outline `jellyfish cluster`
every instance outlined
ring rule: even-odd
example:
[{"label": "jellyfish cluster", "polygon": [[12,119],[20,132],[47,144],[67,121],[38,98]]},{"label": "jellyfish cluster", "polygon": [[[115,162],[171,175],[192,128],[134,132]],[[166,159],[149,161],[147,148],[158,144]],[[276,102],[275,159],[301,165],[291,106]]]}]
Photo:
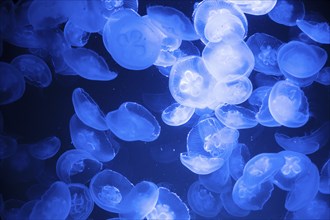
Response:
[{"label": "jellyfish cluster", "polygon": [[201,1],[91,0],[18,0],[2,0],[0,4],[0,218],[9,220],[140,219],[156,220],[187,219],[330,219],[330,62],[328,56],[330,49],[330,27],[326,1],[284,0],[205,0]]}]

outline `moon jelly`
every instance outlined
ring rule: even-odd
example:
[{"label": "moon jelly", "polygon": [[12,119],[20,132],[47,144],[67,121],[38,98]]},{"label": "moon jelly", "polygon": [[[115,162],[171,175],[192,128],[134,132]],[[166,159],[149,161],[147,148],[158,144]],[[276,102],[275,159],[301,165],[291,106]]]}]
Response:
[{"label": "moon jelly", "polygon": [[215,171],[209,174],[205,175],[199,175],[199,182],[208,190],[217,193],[222,193],[226,188],[228,184],[229,182],[230,184],[230,176],[228,163],[225,163],[222,167]]},{"label": "moon jelly", "polygon": [[29,153],[35,158],[41,160],[45,160],[50,158],[54,156],[59,150],[61,146],[61,142],[59,138],[55,136],[52,136],[45,138],[33,144],[29,144],[28,147]]},{"label": "moon jelly", "polygon": [[195,109],[190,107],[184,106],[177,103],[174,103],[169,106],[163,111],[161,116],[163,121],[168,125],[173,126],[179,126],[184,124],[191,118],[194,113]]},{"label": "moon jelly", "polygon": [[328,22],[324,19],[317,21],[313,19],[309,19],[307,15],[305,18],[296,20],[296,23],[300,30],[304,33],[310,38],[315,41],[322,44],[330,44],[330,26]]},{"label": "moon jelly", "polygon": [[303,1],[299,0],[278,0],[275,6],[268,14],[269,18],[275,22],[279,24],[285,25],[288,26],[295,26],[296,24],[296,20],[301,19],[305,16],[305,9]]},{"label": "moon jelly", "polygon": [[87,219],[92,212],[94,207],[94,201],[93,201],[89,190],[86,186],[82,184],[77,183],[75,184],[68,184],[68,187],[70,191],[71,199],[71,207],[69,215],[67,219],[72,220]]},{"label": "moon jelly", "polygon": [[249,159],[250,159],[251,155],[249,149],[245,144],[241,143],[240,143],[236,145],[231,154],[228,160],[229,166],[229,172],[231,176],[234,180],[236,180],[243,175],[243,171],[246,164]]},{"label": "moon jelly", "polygon": [[64,30],[64,36],[66,40],[71,46],[82,47],[86,45],[89,39],[90,35],[91,34],[83,30],[78,26],[73,23],[69,20],[65,25]]},{"label": "moon jelly", "polygon": [[321,69],[317,75],[317,79],[316,77],[315,81],[323,85],[328,86],[330,85],[330,67],[325,67]]},{"label": "moon jelly", "polygon": [[330,194],[330,159],[328,159],[324,164],[322,167],[320,174],[320,182],[319,191],[324,194]]},{"label": "moon jelly", "polygon": [[18,143],[17,143],[16,139],[12,138],[12,137],[1,134],[0,135],[0,160],[2,160],[12,156],[16,153],[18,147]]},{"label": "moon jelly", "polygon": [[244,0],[225,0],[227,1],[237,5],[244,13],[254,15],[264,15],[271,11],[273,9],[277,2],[277,0],[258,1]]}]

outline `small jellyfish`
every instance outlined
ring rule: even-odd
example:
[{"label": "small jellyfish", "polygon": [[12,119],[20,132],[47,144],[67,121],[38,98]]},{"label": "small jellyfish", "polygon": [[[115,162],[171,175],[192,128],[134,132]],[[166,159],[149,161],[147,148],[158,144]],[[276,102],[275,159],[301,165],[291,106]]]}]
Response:
[{"label": "small jellyfish", "polygon": [[18,144],[16,140],[16,139],[6,135],[2,134],[0,134],[0,160],[2,160],[10,157],[14,155],[16,152],[18,148]]},{"label": "small jellyfish", "polygon": [[215,82],[214,78],[210,75],[205,66],[202,58],[197,56],[189,56],[181,59],[176,62],[173,66],[170,73],[169,78],[169,89],[173,97],[179,104],[193,108],[203,108],[207,107],[212,104],[213,100],[211,98],[211,91],[214,86]]},{"label": "small jellyfish", "polygon": [[159,196],[156,204],[152,211],[146,216],[146,220],[153,220],[157,219],[161,220],[174,219],[179,219],[186,220],[190,219],[189,210],[185,203],[182,201],[178,195],[172,192],[168,189],[163,187],[159,187]]},{"label": "small jellyfish", "polygon": [[86,45],[89,39],[90,35],[91,34],[83,30],[78,26],[74,24],[69,20],[65,25],[64,30],[64,36],[68,44],[72,45],[70,46],[82,47]]},{"label": "small jellyfish", "polygon": [[205,63],[206,68],[215,79],[222,82],[227,82],[231,81],[236,80],[244,76],[248,77],[253,70],[255,61],[254,56],[250,49],[243,40],[240,41],[230,42],[224,40],[217,43],[208,43],[203,50],[202,57]]},{"label": "small jellyfish", "polygon": [[324,164],[322,167],[320,174],[320,180],[319,191],[324,194],[330,194],[330,159],[328,159]]},{"label": "small jellyfish", "polygon": [[167,36],[184,40],[190,41],[199,39],[199,36],[195,32],[194,28],[190,20],[185,14],[178,10],[172,7],[156,5],[157,6],[151,6],[147,8],[147,13],[148,17],[153,24],[159,28],[161,32],[162,32]]},{"label": "small jellyfish", "polygon": [[244,13],[254,15],[264,15],[268,13],[273,9],[277,2],[277,0],[258,1],[244,0],[227,0],[227,1],[236,5],[241,9]]},{"label": "small jellyfish", "polygon": [[25,81],[23,75],[14,65],[3,62],[0,62],[0,105],[3,105],[11,103],[16,101],[20,99],[23,95],[25,91]]},{"label": "small jellyfish", "polygon": [[191,209],[199,215],[205,217],[209,218],[213,218],[217,216],[220,212],[222,208],[222,205],[219,194],[214,193],[208,190],[198,181],[196,181],[190,185],[188,192],[188,203]]},{"label": "small jellyfish", "polygon": [[100,1],[104,4],[101,7],[101,12],[105,18],[109,19],[114,12],[121,9],[126,8],[134,10],[136,12],[138,11],[138,7],[139,3],[138,0],[102,0]]},{"label": "small jellyfish", "polygon": [[178,103],[174,103],[169,106],[163,111],[161,116],[164,123],[171,126],[179,126],[184,124],[188,122],[191,117],[193,116],[195,109],[190,107],[185,106]]},{"label": "small jellyfish", "polygon": [[72,101],[75,112],[77,117],[85,124],[92,128],[102,131],[108,130],[108,128],[105,120],[105,116],[104,114],[97,104],[93,99],[84,89],[80,88],[75,88],[72,94]]},{"label": "small jellyfish", "polygon": [[272,88],[268,100],[268,104],[269,110],[272,116],[278,123],[287,127],[295,128],[303,126],[307,122],[309,118],[309,106],[307,98],[302,90],[297,86],[288,81],[278,81]]},{"label": "small jellyfish", "polygon": [[142,18],[132,10],[124,9],[113,13],[111,17],[105,25],[103,31],[103,41],[104,45],[115,61],[124,68],[134,70],[141,70],[150,67],[156,60],[159,54],[161,47],[161,38],[157,30],[155,30],[148,24],[147,20]]},{"label": "small jellyfish", "polygon": [[46,160],[54,156],[59,150],[61,146],[61,140],[56,136],[52,136],[45,138],[35,143],[31,144],[28,145],[28,150],[31,156],[32,156],[37,159],[42,160]]},{"label": "small jellyfish", "polygon": [[117,73],[110,71],[108,65],[102,56],[98,55],[95,51],[85,48],[72,48],[64,51],[63,55],[65,63],[71,68],[79,75],[84,78],[91,80],[105,81],[112,80],[117,77]]},{"label": "small jellyfish", "polygon": [[11,61],[11,64],[17,68],[23,75],[26,80],[26,82],[34,86],[42,88],[48,87],[50,85],[52,81],[52,77],[51,72],[48,66],[45,61],[38,57],[34,55],[28,54],[24,54],[16,57]]},{"label": "small jellyfish", "polygon": [[71,197],[70,192],[68,186],[64,183],[59,181],[55,181],[43,195],[40,200],[36,202],[28,219],[52,220],[53,219],[66,219],[70,213],[71,203]]},{"label": "small jellyfish", "polygon": [[316,77],[315,81],[323,85],[328,86],[330,85],[330,67],[325,67],[321,69],[317,75],[317,79]]},{"label": "small jellyfish", "polygon": [[269,18],[275,22],[286,26],[295,26],[296,24],[296,20],[302,19],[305,15],[305,9],[303,1],[299,0],[278,0],[275,6],[268,14]]},{"label": "small jellyfish", "polygon": [[121,218],[128,219],[144,219],[154,208],[157,203],[159,196],[159,188],[152,182],[146,181],[142,181],[135,185],[131,190],[122,200],[122,209],[119,215]]},{"label": "small jellyfish", "polygon": [[69,150],[63,153],[58,159],[56,165],[56,172],[59,179],[67,183],[85,183],[89,181],[92,177],[102,169],[103,164],[86,151],[76,149],[72,150]]},{"label": "small jellyfish", "polygon": [[205,175],[199,175],[199,180],[200,184],[204,186],[207,190],[217,193],[221,193],[225,190],[227,186],[230,182],[230,178],[229,167],[228,163],[225,163],[222,167],[215,171],[209,174]]},{"label": "small jellyfish", "polygon": [[137,140],[149,142],[156,140],[160,134],[161,127],[156,119],[146,108],[139,104],[134,102],[123,102],[118,109],[110,112],[106,116],[106,122],[110,130],[119,138],[126,141],[137,141]]},{"label": "small jellyfish", "polygon": [[90,192],[93,199],[96,204],[101,208],[107,211],[111,212],[118,213],[122,212],[125,207],[122,206],[123,199],[127,196],[132,189],[133,185],[126,177],[119,173],[108,169],[105,169],[94,176],[91,181],[89,187]]},{"label": "small jellyfish", "polygon": [[220,121],[225,125],[230,128],[235,129],[245,129],[255,127],[258,123],[255,118],[255,112],[244,107],[233,105],[227,105],[221,106],[220,104],[215,110],[215,114],[217,118]]},{"label": "small jellyfish", "polygon": [[119,150],[119,144],[114,140],[109,131],[100,131],[92,128],[82,123],[76,115],[72,115],[70,122],[70,132],[72,143],[76,149],[80,149],[88,151],[89,153],[97,159],[102,162],[108,162],[112,160],[117,154]]},{"label": "small jellyfish", "polygon": [[69,214],[67,218],[68,220],[72,220],[87,219],[93,210],[94,206],[94,202],[91,196],[89,189],[84,185],[82,184],[77,183],[73,184],[68,184],[68,187],[70,191],[71,199],[71,208]]},{"label": "small jellyfish", "polygon": [[255,59],[255,63],[254,70],[268,75],[273,75],[278,76],[282,75],[278,66],[277,59],[277,53],[278,49],[283,43],[279,40],[273,36],[263,33],[255,33],[249,37],[246,43],[247,43],[253,54]]},{"label": "small jellyfish", "polygon": [[236,145],[231,154],[228,160],[229,166],[229,172],[231,176],[234,180],[236,180],[243,175],[243,171],[246,164],[249,160],[250,160],[251,156],[249,149],[245,144],[241,143],[240,143]]},{"label": "small jellyfish", "polygon": [[294,151],[305,154],[311,154],[315,152],[325,145],[328,142],[329,138],[328,134],[330,133],[330,121],[326,122],[320,127],[309,135],[293,137],[290,137],[285,134],[279,133],[275,133],[274,136],[277,143],[279,145],[286,150]]}]

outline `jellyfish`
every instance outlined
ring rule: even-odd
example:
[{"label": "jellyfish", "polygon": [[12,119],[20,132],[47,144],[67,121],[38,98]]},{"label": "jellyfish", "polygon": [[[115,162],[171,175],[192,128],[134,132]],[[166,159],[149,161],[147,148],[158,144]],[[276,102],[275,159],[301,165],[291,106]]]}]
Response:
[{"label": "jellyfish", "polygon": [[161,48],[161,38],[158,32],[149,25],[146,19],[141,18],[138,14],[131,10],[127,9],[123,9],[114,13],[105,25],[103,31],[103,43],[107,50],[118,64],[127,69],[136,70],[141,70],[150,67],[156,60]]},{"label": "jellyfish", "polygon": [[146,181],[142,181],[135,185],[125,197],[123,197],[122,204],[122,209],[119,215],[121,218],[128,219],[143,219],[153,210],[157,203],[159,196],[159,188],[152,182]]},{"label": "jellyfish", "polygon": [[247,34],[248,25],[246,17],[242,11],[235,5],[224,1],[203,1],[198,4],[193,13],[193,17],[194,25],[196,32],[200,37],[202,42],[206,45],[209,41],[214,42],[218,42],[224,38],[228,40],[228,39],[232,38],[235,40],[241,39],[240,40],[244,39]]},{"label": "jellyfish", "polygon": [[244,107],[233,105],[227,105],[221,106],[220,104],[215,110],[215,114],[218,120],[228,127],[234,129],[245,129],[255,127],[258,123],[255,118],[255,112]]},{"label": "jellyfish", "polygon": [[159,196],[156,204],[152,211],[146,216],[146,219],[149,220],[160,219],[158,220],[173,219],[179,219],[186,220],[190,219],[189,210],[185,203],[182,201],[178,195],[172,192],[168,189],[164,187],[159,187]]},{"label": "jellyfish", "polygon": [[55,181],[43,195],[40,200],[36,202],[28,219],[39,219],[43,220],[60,219],[66,219],[70,213],[71,203],[71,197],[69,187],[64,183],[60,181]]},{"label": "jellyfish", "polygon": [[70,21],[66,22],[64,29],[64,36],[66,40],[71,46],[82,47],[86,45],[89,39],[90,35],[91,34],[83,30],[78,26],[73,23],[69,20]]},{"label": "jellyfish", "polygon": [[1,134],[0,135],[0,160],[2,160],[10,157],[14,155],[16,152],[18,148],[18,144],[16,139],[7,135]]},{"label": "jellyfish", "polygon": [[277,2],[277,0],[259,1],[241,0],[225,0],[236,5],[245,13],[248,14],[260,16],[258,15],[264,15],[268,13],[273,9]]},{"label": "jellyfish", "polygon": [[137,141],[137,140],[149,142],[156,140],[160,134],[161,127],[156,119],[146,108],[139,104],[134,102],[123,102],[118,109],[110,112],[106,116],[106,122],[110,130],[119,138],[126,141]]},{"label": "jellyfish", "polygon": [[238,143],[233,150],[228,160],[229,168],[229,172],[231,177],[235,180],[236,180],[242,176],[243,175],[243,171],[246,164],[249,160],[251,158],[249,149],[246,145],[242,143]]},{"label": "jellyfish", "polygon": [[255,59],[255,63],[254,70],[268,75],[273,75],[278,76],[282,75],[278,66],[277,59],[277,52],[279,48],[283,43],[275,37],[264,33],[255,33],[249,37],[246,43],[247,43],[253,54]]},{"label": "jellyfish", "polygon": [[73,49],[68,49],[63,52],[63,56],[66,64],[71,68],[79,75],[84,78],[91,80],[107,81],[113,79],[117,77],[117,73],[110,71],[108,66],[106,62],[103,57],[99,55],[94,51],[90,49],[84,48],[71,48]]},{"label": "jellyfish", "polygon": [[126,8],[134,10],[136,12],[138,11],[138,7],[139,3],[138,0],[101,0],[101,1],[103,4],[101,8],[101,12],[104,17],[108,19],[109,19],[114,12],[120,9]]},{"label": "jellyfish", "polygon": [[209,218],[213,218],[217,216],[220,212],[222,208],[222,205],[219,194],[214,193],[206,189],[199,181],[196,181],[190,185],[188,192],[188,203],[191,209],[199,215],[205,217]]},{"label": "jellyfish", "polygon": [[51,72],[48,66],[45,61],[38,57],[34,55],[28,54],[24,54],[16,57],[10,62],[14,66],[21,72],[28,83],[34,86],[42,88],[48,87],[51,83],[52,81],[52,77]]},{"label": "jellyfish", "polygon": [[200,184],[204,186],[207,190],[217,193],[222,193],[227,187],[228,183],[230,183],[230,174],[228,162],[226,162],[222,167],[215,171],[209,174],[205,175],[199,175],[199,180]]},{"label": "jellyfish", "polygon": [[92,212],[94,207],[94,202],[92,198],[89,190],[85,185],[77,183],[71,183],[73,184],[68,184],[68,187],[70,191],[71,199],[71,208],[68,216],[67,219],[74,220],[83,219],[87,219]]},{"label": "jellyfish", "polygon": [[173,97],[179,104],[193,108],[204,108],[212,104],[213,100],[211,99],[210,94],[215,83],[214,78],[210,75],[205,66],[202,58],[197,56],[188,56],[177,61],[173,66],[170,73],[169,78],[169,89]]},{"label": "jellyfish", "polygon": [[308,121],[309,117],[309,105],[306,97],[303,91],[297,86],[288,81],[278,81],[272,88],[268,100],[268,104],[269,110],[272,116],[278,123],[287,127],[294,128],[300,127],[304,125]]},{"label": "jellyfish", "polygon": [[324,194],[330,194],[330,159],[328,159],[324,164],[322,167],[320,174],[320,180],[319,191]]},{"label": "jellyfish", "polygon": [[96,205],[105,210],[111,212],[118,213],[122,212],[125,207],[122,204],[123,200],[130,192],[133,188],[133,185],[126,177],[119,173],[109,169],[105,169],[94,176],[91,181],[89,185],[89,189],[94,202],[96,203]]},{"label": "jellyfish", "polygon": [[87,151],[98,160],[102,162],[108,162],[112,160],[117,154],[119,150],[119,145],[114,139],[111,135],[109,131],[100,131],[87,126],[81,121],[79,119],[76,115],[72,115],[70,122],[70,131],[71,139],[73,144],[76,149],[86,150]]},{"label": "jellyfish", "polygon": [[330,85],[330,67],[325,67],[321,69],[317,75],[317,79],[316,77],[315,81],[323,85],[328,86]]},{"label": "jellyfish", "polygon": [[61,146],[61,140],[56,136],[51,136],[42,139],[35,143],[31,144],[28,145],[28,152],[29,150],[30,155],[37,159],[42,160],[46,160],[54,156],[59,150]]},{"label": "jellyfish", "polygon": [[161,116],[164,123],[171,126],[179,126],[184,124],[188,122],[191,117],[193,116],[195,109],[193,108],[181,105],[178,103],[174,103],[169,106],[163,111]]},{"label": "jellyfish", "polygon": [[305,15],[305,9],[303,1],[299,0],[278,0],[275,6],[268,14],[269,18],[275,22],[286,26],[295,26],[296,24],[296,20],[302,19]]},{"label": "jellyfish", "polygon": [[59,179],[67,183],[85,183],[89,181],[92,177],[102,169],[103,164],[100,162],[86,151],[82,150],[75,149],[73,150],[69,150],[63,153],[58,159],[56,165],[56,172]]},{"label": "jellyfish", "polygon": [[0,105],[5,105],[16,101],[20,99],[23,95],[25,91],[25,83],[23,75],[14,65],[3,62],[0,62],[0,73],[1,71],[0,78]]},{"label": "jellyfish", "polygon": [[196,34],[193,26],[189,18],[185,16],[182,12],[174,8],[165,6],[155,5],[156,6],[151,6],[147,8],[147,13],[148,17],[153,24],[159,28],[161,32],[162,32],[167,36],[184,40],[189,40],[187,41],[195,40],[199,39],[198,35]]},{"label": "jellyfish", "polygon": [[72,94],[72,101],[73,105],[76,115],[83,123],[92,128],[102,131],[108,130],[108,128],[105,120],[105,116],[104,114],[97,104],[93,99],[84,89],[80,88],[75,88]]},{"label": "jellyfish", "polygon": [[294,151],[299,152],[305,154],[311,154],[315,152],[325,145],[328,141],[329,139],[328,135],[330,132],[330,122],[328,121],[327,121],[320,127],[314,131],[309,135],[293,137],[290,137],[285,134],[281,133],[275,133],[274,136],[277,143],[279,145],[286,150]]},{"label": "jellyfish", "polygon": [[222,82],[227,82],[236,80],[244,76],[248,77],[252,71],[254,67],[255,60],[253,54],[249,48],[243,40],[239,41],[231,42],[223,40],[217,43],[208,43],[203,50],[202,57],[205,63],[206,68],[215,79]]}]

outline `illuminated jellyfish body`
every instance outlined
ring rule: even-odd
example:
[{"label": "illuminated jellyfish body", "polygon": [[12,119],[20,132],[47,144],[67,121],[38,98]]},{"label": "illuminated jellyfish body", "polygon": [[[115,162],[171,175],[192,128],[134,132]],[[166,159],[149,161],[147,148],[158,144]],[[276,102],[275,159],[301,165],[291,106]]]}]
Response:
[{"label": "illuminated jellyfish body", "polygon": [[110,112],[106,116],[106,122],[110,130],[119,138],[126,141],[137,141],[137,140],[149,142],[156,140],[160,134],[161,127],[160,126],[156,119],[146,108],[139,104],[134,102],[123,102],[118,109]]},{"label": "illuminated jellyfish body", "polygon": [[263,33],[255,33],[249,37],[246,43],[247,43],[253,54],[255,59],[255,63],[254,70],[268,75],[273,75],[277,76],[282,75],[278,66],[277,59],[277,53],[278,49],[282,44],[282,42],[273,36]]},{"label": "illuminated jellyfish body", "polygon": [[71,208],[68,216],[67,219],[70,220],[87,219],[93,210],[94,206],[94,202],[91,196],[89,189],[85,185],[77,183],[73,183],[75,184],[68,184],[68,187],[70,191],[71,199]]},{"label": "illuminated jellyfish body", "polygon": [[200,37],[202,42],[206,45],[209,41],[212,42],[218,42],[223,39],[227,39],[236,40],[245,38],[247,33],[247,29],[248,25],[247,20],[243,12],[239,8],[234,5],[224,1],[203,1],[198,4],[194,11],[193,16],[194,25],[196,32]]},{"label": "illuminated jellyfish body", "polygon": [[227,105],[221,106],[220,104],[215,110],[215,115],[219,121],[220,121],[226,126],[233,129],[245,129],[255,127],[258,123],[255,118],[255,112],[252,111],[246,108],[241,106],[231,105]]},{"label": "illuminated jellyfish body", "polygon": [[113,13],[118,10],[125,8],[128,8],[133,10],[137,12],[138,10],[138,0],[104,0],[102,5],[101,10],[102,15],[108,19],[111,15]]},{"label": "illuminated jellyfish body", "polygon": [[254,67],[255,60],[253,54],[249,48],[244,41],[226,42],[228,41],[221,41],[217,43],[208,43],[203,50],[202,55],[206,67],[212,76],[218,81],[227,82],[231,81],[236,80],[244,76],[248,77],[252,71]]},{"label": "illuminated jellyfish body", "polygon": [[319,191],[324,194],[330,194],[330,159],[328,159],[324,164],[322,167],[320,174],[320,180]]},{"label": "illuminated jellyfish body", "polygon": [[73,150],[69,150],[63,153],[58,159],[56,165],[56,173],[59,179],[67,183],[85,183],[89,181],[92,177],[102,169],[103,165],[99,161],[86,151],[75,149]]},{"label": "illuminated jellyfish body", "polygon": [[199,175],[199,182],[208,190],[217,193],[222,193],[226,188],[230,180],[230,173],[228,163],[226,162],[222,167],[215,171],[209,174],[205,175]]},{"label": "illuminated jellyfish body", "polygon": [[78,118],[85,124],[92,128],[103,131],[108,130],[108,128],[105,120],[105,116],[101,109],[100,109],[98,105],[92,98],[84,89],[80,88],[75,88],[72,94],[72,101],[75,112]]},{"label": "illuminated jellyfish body", "polygon": [[296,41],[291,41],[286,44],[284,44],[278,49],[277,59],[279,67],[284,76],[291,81],[300,86],[306,86],[311,84],[316,78],[318,73],[322,68],[326,62],[328,56],[326,51],[320,47],[313,45],[309,45],[302,42]]},{"label": "illuminated jellyfish body", "polygon": [[179,126],[184,124],[193,116],[195,109],[193,108],[181,105],[178,103],[174,103],[169,106],[163,111],[161,116],[164,123],[171,126]]},{"label": "illuminated jellyfish body", "polygon": [[293,84],[288,81],[278,81],[272,88],[268,100],[268,104],[269,110],[272,116],[278,123],[287,127],[295,128],[303,126],[307,122],[309,118],[309,105],[306,97],[303,91],[297,86]]},{"label": "illuminated jellyfish body", "polygon": [[34,55],[28,54],[23,54],[25,55],[20,55],[14,58],[10,63],[14,66],[21,72],[28,83],[34,86],[42,88],[48,87],[51,83],[52,81],[52,77],[51,72],[48,66],[45,61],[38,57]]},{"label": "illuminated jellyfish body", "polygon": [[110,212],[119,213],[123,211],[126,207],[122,206],[123,199],[128,195],[133,188],[133,184],[125,177],[121,174],[117,172],[107,169],[105,169],[94,176],[91,181],[89,187],[90,193],[96,205],[105,210]]},{"label": "illuminated jellyfish body", "polygon": [[222,208],[222,205],[219,194],[214,193],[208,190],[198,181],[197,181],[193,183],[192,183],[189,188],[187,197],[188,199],[188,203],[191,209],[196,213],[201,216],[209,218],[213,218],[217,216],[220,212]]},{"label": "illuminated jellyfish body", "polygon": [[262,2],[257,1],[243,0],[225,0],[238,6],[244,13],[254,15],[264,15],[271,11],[273,9],[277,2],[277,0],[261,1]]},{"label": "illuminated jellyfish body", "polygon": [[108,66],[106,62],[103,57],[99,55],[94,51],[90,49],[84,48],[71,48],[73,49],[68,49],[63,52],[63,56],[66,64],[71,68],[79,75],[84,78],[91,80],[107,81],[113,79],[117,77],[117,73],[110,71]]},{"label": "illuminated jellyfish body", "polygon": [[65,183],[58,181],[52,184],[46,192],[42,195],[41,199],[36,202],[29,216],[29,219],[51,220],[54,219],[66,219],[69,214],[71,206],[71,197],[70,192],[68,187]]},{"label": "illuminated jellyfish body", "polygon": [[325,67],[321,69],[317,75],[317,79],[316,77],[315,81],[321,84],[326,86],[330,85],[330,67]]},{"label": "illuminated jellyfish body", "polygon": [[191,22],[187,16],[183,13],[175,8],[164,6],[157,5],[155,6],[151,6],[147,8],[147,14],[151,21],[156,27],[160,29],[161,32],[167,36],[184,40],[197,40],[199,37],[195,32],[194,28]]},{"label": "illuminated jellyfish body", "polygon": [[25,89],[25,83],[23,75],[15,66],[4,62],[0,62],[0,73],[1,71],[0,78],[0,105],[3,105],[11,103],[16,101],[22,97],[24,93]]},{"label": "illuminated jellyfish body", "polygon": [[319,189],[319,185],[320,179],[318,168],[312,163],[308,157],[303,154],[291,151],[284,151],[277,153],[285,160],[285,164],[281,167],[279,172],[274,176],[274,183],[280,188],[284,190],[288,191],[285,203],[285,208],[290,211],[296,211],[306,206],[316,195]]},{"label": "illuminated jellyfish body", "polygon": [[195,108],[204,108],[212,104],[211,93],[213,85],[214,87],[215,82],[214,78],[210,75],[205,66],[203,61],[201,57],[195,56],[188,56],[177,61],[173,66],[170,73],[169,78],[169,89],[173,97],[179,104],[190,107]]},{"label": "illuminated jellyfish body", "polygon": [[142,18],[132,10],[124,9],[113,13],[111,17],[105,25],[103,31],[103,43],[107,50],[118,64],[127,69],[136,70],[141,70],[150,67],[156,60],[160,52],[162,40],[158,31],[149,26],[147,20]]},{"label": "illuminated jellyfish body", "polygon": [[14,155],[16,152],[18,148],[18,144],[16,140],[16,139],[6,135],[0,134],[0,160],[5,159]]},{"label": "illuminated jellyfish body", "polygon": [[31,156],[32,156],[37,159],[41,160],[45,160],[50,158],[54,156],[59,150],[61,146],[61,142],[59,138],[55,136],[52,136],[45,138],[33,144],[29,144],[28,146],[28,150]]},{"label": "illuminated jellyfish body", "polygon": [[78,26],[74,24],[70,21],[67,21],[64,28],[64,36],[68,44],[72,45],[70,46],[82,47],[86,45],[89,39],[90,35],[91,34],[83,30]]},{"label": "illuminated jellyfish body", "polygon": [[293,137],[290,137],[285,134],[281,133],[275,133],[274,137],[276,141],[283,149],[287,150],[294,151],[305,154],[311,154],[315,152],[325,145],[327,142],[329,138],[328,134],[330,133],[330,123],[329,121],[325,123],[320,127],[309,135]]},{"label": "illuminated jellyfish body", "polygon": [[279,24],[285,25],[288,26],[295,26],[296,24],[296,20],[301,19],[305,16],[305,9],[303,1],[299,0],[278,0],[275,6],[268,14],[269,18],[275,22]]},{"label": "illuminated jellyfish body", "polygon": [[301,18],[296,21],[297,27],[310,38],[315,41],[322,44],[330,44],[330,26],[328,22],[323,18],[317,19],[319,18],[314,18],[310,16],[306,16],[303,18]]},{"label": "illuminated jellyfish body", "polygon": [[247,100],[250,95],[251,95],[252,91],[252,84],[248,77],[244,76],[236,80],[228,82],[217,82],[215,86],[213,91],[215,99],[220,103],[233,104],[233,105],[240,104]]},{"label": "illuminated jellyfish body", "polygon": [[250,158],[250,153],[249,148],[244,144],[240,143],[236,145],[231,154],[228,160],[229,170],[229,172],[231,176],[234,180],[236,180],[243,175],[243,171],[245,166],[247,162]]},{"label": "illuminated jellyfish body", "polygon": [[114,140],[109,131],[100,131],[92,128],[82,123],[76,115],[72,115],[70,122],[70,132],[72,143],[76,149],[79,149],[87,151],[98,160],[102,162],[107,162],[112,160],[117,154],[119,150],[119,144]]},{"label": "illuminated jellyfish body", "polygon": [[185,203],[181,200],[179,196],[172,192],[168,189],[163,187],[159,187],[159,196],[156,204],[152,211],[146,216],[146,219],[149,220],[160,219],[158,220],[175,219],[179,219],[186,220],[190,219],[189,210]]},{"label": "illuminated jellyfish body", "polygon": [[188,134],[187,139],[187,152],[181,153],[180,156],[181,163],[193,172],[197,174],[204,175],[209,174],[221,168],[230,155],[234,146],[236,145],[239,134],[237,130],[231,129],[223,126],[217,119],[213,118],[206,118],[206,119],[199,121],[198,124],[193,127]]},{"label": "illuminated jellyfish body", "polygon": [[158,187],[154,183],[147,181],[142,181],[135,185],[125,197],[123,197],[122,204],[122,209],[118,216],[124,219],[144,219],[154,208],[157,203],[159,196],[159,191]]}]

